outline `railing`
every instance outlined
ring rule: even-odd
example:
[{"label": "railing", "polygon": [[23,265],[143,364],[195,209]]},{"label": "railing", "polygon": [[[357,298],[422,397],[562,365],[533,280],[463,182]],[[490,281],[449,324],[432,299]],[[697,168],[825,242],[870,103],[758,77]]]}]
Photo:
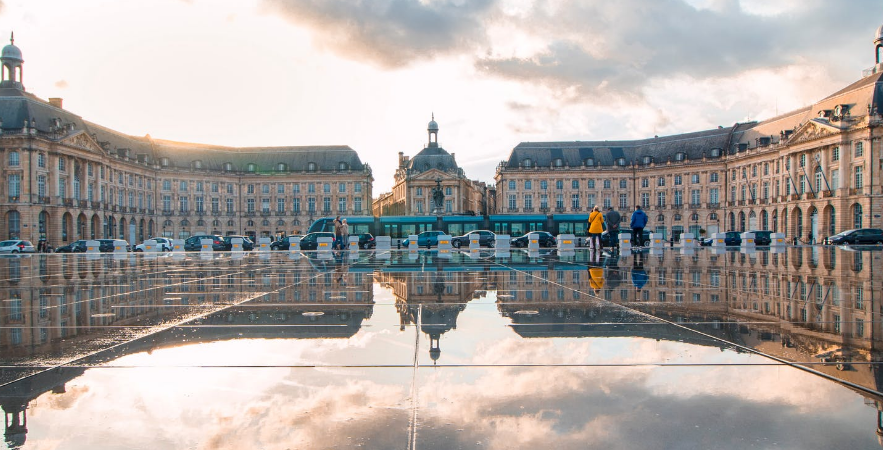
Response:
[{"label": "railing", "polygon": [[655,210],[663,210],[667,207],[664,204],[662,205],[657,205],[655,206]]},{"label": "railing", "polygon": [[214,210],[214,208],[211,212],[211,215],[214,216],[218,216],[220,215],[220,211],[218,210]]},{"label": "railing", "polygon": [[262,210],[260,213],[261,216],[264,217],[270,216],[271,214],[269,210]]},{"label": "railing", "polygon": [[231,217],[236,215],[237,214],[233,211],[228,211],[227,210],[226,215]]},{"label": "railing", "polygon": [[798,194],[791,194],[789,198],[790,201],[796,201],[800,199],[800,195]]},{"label": "railing", "polygon": [[174,215],[174,211],[170,210],[162,210],[161,214],[164,216],[172,216]]},{"label": "railing", "polygon": [[101,204],[100,202],[92,201],[91,204],[91,208],[94,209],[101,209]]},{"label": "railing", "polygon": [[828,198],[833,197],[834,194],[833,191],[824,191],[822,194],[823,198]]},{"label": "railing", "polygon": [[[242,216],[247,217],[255,217],[256,215],[257,214],[253,211],[248,211],[242,214],[244,215]],[[229,213],[228,214],[229,216]]]},{"label": "railing", "polygon": [[66,206],[73,206],[73,199],[69,198],[64,198],[63,201],[63,205]]},{"label": "railing", "polygon": [[683,209],[683,204],[677,203],[671,205],[672,209],[676,210],[680,210]]},{"label": "railing", "polygon": [[690,205],[690,209],[700,209],[701,207],[701,203],[691,203]]},{"label": "railing", "polygon": [[286,216],[286,213],[283,211],[276,211],[275,214],[275,216]]},{"label": "railing", "polygon": [[84,200],[80,200],[78,201],[79,207],[84,209],[87,208],[88,202],[89,201]]},{"label": "railing", "polygon": [[750,199],[749,201],[748,199],[748,204],[751,205],[755,205],[757,201],[755,200],[757,199]]},{"label": "railing", "polygon": [[19,201],[19,196],[9,196],[8,198],[10,203],[18,203]]},{"label": "railing", "polygon": [[707,203],[707,209],[719,209],[720,207],[720,203]]}]

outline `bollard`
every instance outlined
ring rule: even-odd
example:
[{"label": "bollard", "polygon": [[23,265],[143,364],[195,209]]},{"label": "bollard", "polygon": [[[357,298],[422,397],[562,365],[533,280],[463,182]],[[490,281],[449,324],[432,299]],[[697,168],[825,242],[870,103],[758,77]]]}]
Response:
[{"label": "bollard", "polygon": [[417,243],[417,239],[418,239],[417,235],[409,235],[407,238],[408,243],[407,245],[410,251],[411,250],[416,250],[418,245]]},{"label": "bollard", "polygon": [[500,249],[505,251],[509,251],[511,244],[511,240],[510,235],[504,234],[499,234],[501,235],[496,235],[494,245],[495,248]]},{"label": "bollard", "polygon": [[231,251],[236,252],[242,252],[243,250],[243,239],[241,238],[232,238],[231,241]]},{"label": "bollard", "polygon": [[316,249],[320,256],[330,255],[333,245],[334,239],[329,237],[321,237],[317,239],[317,247]]},{"label": "bollard", "polygon": [[175,252],[183,252],[184,250],[184,240],[182,239],[173,239],[171,240],[172,244],[172,251]]},{"label": "bollard", "polygon": [[528,243],[527,247],[529,251],[538,251],[540,247],[539,242],[539,233],[528,233]]},{"label": "bollard", "polygon": [[213,239],[201,239],[200,242],[201,248],[200,246],[200,251],[204,253],[214,252],[213,251]]},{"label": "bollard", "polygon": [[784,246],[786,242],[785,239],[785,235],[782,233],[772,233],[771,236],[771,247],[779,247]]},{"label": "bollard", "polygon": [[261,252],[266,252],[270,251],[270,238],[266,237],[263,237],[258,239],[258,246],[259,244],[258,250]]},{"label": "bollard", "polygon": [[302,239],[298,236],[299,237],[293,237],[289,238],[289,252],[292,253],[299,253],[300,249],[300,239]]},{"label": "bollard", "polygon": [[557,236],[557,244],[558,250],[563,251],[575,251],[575,243],[576,239],[575,235],[571,234],[561,234]]},{"label": "bollard", "polygon": [[358,252],[359,250],[359,237],[356,235],[352,235],[348,237],[348,249],[352,252]]},{"label": "bollard", "polygon": [[741,234],[741,248],[754,248],[756,243],[755,242],[755,237],[754,233],[749,232],[745,232]]},{"label": "bollard", "polygon": [[630,252],[631,250],[631,235],[627,233],[621,233],[618,237],[619,243],[619,247],[621,251],[626,250]]},{"label": "bollard", "polygon": [[452,236],[448,235],[438,235],[437,238],[437,242],[438,252],[440,256],[445,255],[450,255],[452,251]]},{"label": "bollard", "polygon": [[480,235],[475,233],[471,233],[468,235],[469,243],[469,250],[472,251],[480,249]]},{"label": "bollard", "polygon": [[650,248],[662,249],[663,245],[664,239],[662,235],[659,233],[650,233]]},{"label": "bollard", "polygon": [[118,254],[119,253],[127,253],[128,251],[128,244],[126,241],[122,240],[114,240],[113,244],[114,248],[113,252]]},{"label": "bollard", "polygon": [[152,239],[148,239],[150,240],[144,241],[144,252],[147,253],[154,253],[159,251],[159,246],[156,240]]},{"label": "bollard", "polygon": [[718,232],[719,233],[713,233],[712,236],[712,247],[725,247],[726,243],[725,242],[725,238],[726,234]]},{"label": "bollard", "polygon": [[100,245],[99,241],[95,240],[88,240],[86,243],[86,253],[99,253],[100,251],[99,249]]},{"label": "bollard", "polygon": [[391,249],[391,236],[375,236],[375,250],[379,251],[384,250],[382,251],[387,251]]},{"label": "bollard", "polygon": [[689,232],[681,234],[681,240],[682,248],[695,248],[697,244],[694,234]]}]

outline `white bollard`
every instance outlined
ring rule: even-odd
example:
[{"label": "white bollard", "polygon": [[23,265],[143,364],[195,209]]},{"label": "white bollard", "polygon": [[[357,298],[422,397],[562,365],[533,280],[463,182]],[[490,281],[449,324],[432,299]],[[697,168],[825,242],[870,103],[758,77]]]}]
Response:
[{"label": "white bollard", "polygon": [[508,251],[511,247],[511,239],[510,235],[504,234],[500,234],[495,237],[494,247],[501,250]]},{"label": "white bollard", "polygon": [[576,239],[574,234],[562,234],[557,236],[557,242],[558,250],[569,251],[575,251],[575,241]]},{"label": "white bollard", "polygon": [[99,246],[100,248],[100,242],[96,240],[88,240],[86,243],[86,253],[100,253]]},{"label": "white bollard", "polygon": [[299,253],[300,249],[300,237],[291,237],[289,240],[289,252],[292,253]]},{"label": "white bollard", "polygon": [[664,241],[663,237],[661,233],[650,233],[650,248],[662,248],[664,245]]},{"label": "white bollard", "polygon": [[316,249],[320,255],[329,255],[331,252],[333,244],[333,238],[327,237],[321,237],[317,239],[317,247]]},{"label": "white bollard", "polygon": [[258,239],[258,248],[259,252],[269,252],[270,250],[270,245],[271,241],[269,237],[262,237]]},{"label": "white bollard", "polygon": [[437,246],[439,255],[443,257],[449,257],[452,251],[452,236],[448,235],[438,235],[437,238]]},{"label": "white bollard", "polygon": [[631,251],[631,235],[629,234],[619,234],[618,238],[620,251],[627,250]]},{"label": "white bollard", "polygon": [[352,235],[348,237],[348,249],[352,252],[358,252],[359,248],[359,237],[356,235]]},{"label": "white bollard", "polygon": [[200,242],[201,248],[200,246],[200,251],[205,253],[212,252],[213,252],[213,240],[211,239],[201,239]]},{"label": "white bollard", "polygon": [[771,242],[770,246],[773,247],[778,247],[783,246],[786,244],[785,239],[785,235],[782,233],[772,233],[771,236]]},{"label": "white bollard", "polygon": [[391,249],[391,236],[375,236],[375,250],[380,251],[387,251]]},{"label": "white bollard", "polygon": [[172,244],[172,251],[175,252],[183,252],[184,250],[184,240],[182,239],[173,239],[171,240]]},{"label": "white bollard", "polygon": [[469,250],[471,251],[480,249],[480,235],[475,233],[471,233],[468,235],[469,243]]},{"label": "white bollard", "polygon": [[712,247],[725,247],[726,245],[725,239],[726,235],[727,234],[723,233],[717,232],[719,233],[713,233],[712,236]]},{"label": "white bollard", "polygon": [[417,235],[409,235],[407,239],[408,243],[407,247],[408,247],[409,250],[416,250],[418,247],[418,239]]},{"label": "white bollard", "polygon": [[243,239],[241,238],[232,238],[231,241],[231,251],[236,252],[242,252],[243,250]]},{"label": "white bollard", "polygon": [[755,237],[754,233],[749,232],[745,232],[741,234],[741,248],[754,248],[756,244],[755,241]]},{"label": "white bollard", "polygon": [[528,246],[527,246],[529,251],[538,251],[540,247],[539,242],[539,234],[537,233],[529,233],[528,236]]},{"label": "white bollard", "polygon": [[683,233],[681,236],[681,244],[682,248],[695,248],[697,243],[695,237],[693,233]]},{"label": "white bollard", "polygon": [[128,244],[126,241],[122,240],[114,240],[113,244],[114,248],[113,252],[116,253],[127,253],[128,251]]},{"label": "white bollard", "polygon": [[154,253],[159,251],[159,246],[156,240],[152,239],[148,239],[150,240],[144,241],[144,252],[147,253]]}]

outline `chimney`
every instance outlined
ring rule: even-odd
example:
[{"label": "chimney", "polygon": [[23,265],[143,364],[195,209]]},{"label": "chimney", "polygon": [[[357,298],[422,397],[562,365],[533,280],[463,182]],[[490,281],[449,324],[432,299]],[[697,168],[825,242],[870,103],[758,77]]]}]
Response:
[{"label": "chimney", "polygon": [[398,155],[398,159],[399,167],[401,167],[403,166],[404,156],[403,152],[399,152]]},{"label": "chimney", "polygon": [[55,97],[57,98],[49,98],[49,102],[51,106],[61,109],[63,109],[63,98],[59,98]]}]

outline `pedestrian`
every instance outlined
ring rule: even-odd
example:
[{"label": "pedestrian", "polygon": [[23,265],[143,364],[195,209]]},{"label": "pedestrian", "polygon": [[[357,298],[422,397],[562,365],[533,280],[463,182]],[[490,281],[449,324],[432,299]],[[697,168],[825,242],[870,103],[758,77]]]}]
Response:
[{"label": "pedestrian", "polygon": [[610,206],[605,216],[609,241],[612,248],[618,251],[619,245],[619,234],[621,218],[621,215]]},{"label": "pedestrian", "polygon": [[600,211],[600,209],[596,204],[593,208],[588,220],[589,224],[589,245],[590,249],[597,251],[603,250],[601,243],[600,237],[603,231],[604,216]]},{"label": "pedestrian", "polygon": [[342,244],[343,248],[348,248],[349,229],[346,218],[341,221],[342,227],[342,234],[343,242]]},{"label": "pedestrian", "polygon": [[637,247],[643,247],[644,244],[643,239],[643,231],[649,219],[642,209],[640,205],[636,205],[635,210],[631,216],[630,226],[632,230],[632,239]]},{"label": "pedestrian", "polygon": [[335,240],[334,245],[334,249],[338,249],[341,248],[342,236],[342,224],[340,216],[338,216],[333,220]]}]

